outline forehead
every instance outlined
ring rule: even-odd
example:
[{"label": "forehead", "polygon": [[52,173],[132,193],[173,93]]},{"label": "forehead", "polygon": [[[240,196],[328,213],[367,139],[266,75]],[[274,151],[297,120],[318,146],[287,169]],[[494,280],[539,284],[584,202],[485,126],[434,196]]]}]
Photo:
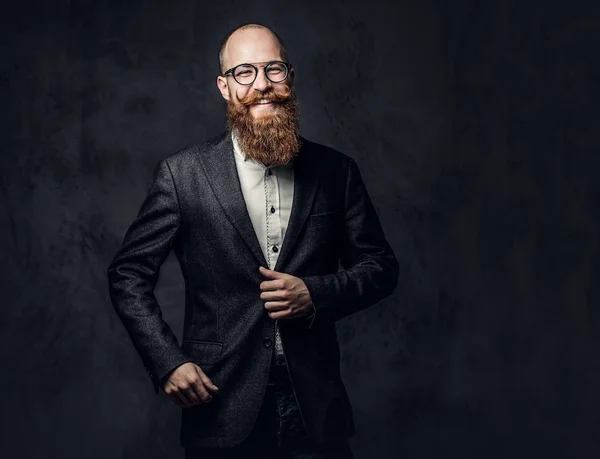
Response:
[{"label": "forehead", "polygon": [[225,49],[224,57],[226,69],[243,63],[264,62],[272,60],[279,60],[282,58],[279,44],[275,36],[269,31],[265,29],[246,29],[234,33],[229,39]]}]

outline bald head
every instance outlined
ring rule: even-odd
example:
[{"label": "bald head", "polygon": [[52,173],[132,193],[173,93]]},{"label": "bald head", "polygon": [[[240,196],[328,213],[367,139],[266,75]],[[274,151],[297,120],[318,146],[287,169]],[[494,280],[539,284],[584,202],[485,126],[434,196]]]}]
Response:
[{"label": "bald head", "polygon": [[[278,48],[281,60],[287,61],[287,55],[282,41],[278,35],[266,27],[259,24],[245,24],[235,29],[226,36],[221,45],[219,52],[219,62],[221,73],[232,67],[241,63],[252,62],[261,62],[260,55],[266,55],[269,49]],[[263,61],[272,60],[268,58]]]}]

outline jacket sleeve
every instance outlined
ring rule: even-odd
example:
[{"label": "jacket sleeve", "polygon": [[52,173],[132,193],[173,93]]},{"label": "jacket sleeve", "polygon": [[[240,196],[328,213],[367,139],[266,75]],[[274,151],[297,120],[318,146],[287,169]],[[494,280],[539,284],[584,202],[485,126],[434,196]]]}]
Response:
[{"label": "jacket sleeve", "polygon": [[155,168],[153,182],[135,219],[127,231],[121,247],[117,252],[107,270],[110,298],[115,309],[143,362],[157,394],[165,376],[172,370],[191,359],[184,355],[172,330],[162,317],[162,312],[154,294],[154,288],[158,279],[160,268],[168,254],[180,227],[180,218],[179,205],[170,169],[165,159],[161,160]]},{"label": "jacket sleeve", "polygon": [[365,186],[356,162],[350,157],[349,161],[345,195],[345,223],[341,246],[340,260],[343,269],[335,273],[302,277],[309,292],[318,317],[323,314],[335,321],[373,305],[393,292],[398,283],[399,265],[391,248],[386,239],[376,212]]}]

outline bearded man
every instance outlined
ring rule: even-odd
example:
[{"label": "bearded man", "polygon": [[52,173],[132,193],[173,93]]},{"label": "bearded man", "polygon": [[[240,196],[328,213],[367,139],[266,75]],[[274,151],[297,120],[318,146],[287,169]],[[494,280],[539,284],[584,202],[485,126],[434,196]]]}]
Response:
[{"label": "bearded man", "polygon": [[[149,192],[107,271],[111,300],[145,366],[157,394],[161,388],[172,401],[183,408],[180,440],[188,458],[353,458],[347,439],[355,434],[352,410],[340,373],[340,352],[336,332],[336,321],[378,302],[395,290],[399,269],[354,160],[344,154],[299,136],[298,103],[293,89],[294,71],[279,36],[263,26],[248,23],[227,35],[219,51],[221,73],[217,78],[217,86],[227,103],[228,130],[219,137],[169,156],[158,163]],[[185,283],[185,319],[181,346],[165,320],[153,292],[162,264],[172,248],[178,258]]]}]

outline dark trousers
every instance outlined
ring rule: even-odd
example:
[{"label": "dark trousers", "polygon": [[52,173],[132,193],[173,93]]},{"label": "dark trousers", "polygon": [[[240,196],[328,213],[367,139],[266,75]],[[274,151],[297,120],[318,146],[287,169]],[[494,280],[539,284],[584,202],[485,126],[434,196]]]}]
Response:
[{"label": "dark trousers", "polygon": [[186,449],[185,454],[186,459],[252,459],[256,458],[265,459],[353,459],[353,454],[347,441],[329,445],[320,445],[312,441],[307,435],[295,397],[286,366],[274,362],[272,365],[265,397],[255,424],[249,436],[241,443],[231,448],[219,449],[205,449],[198,451]]}]

